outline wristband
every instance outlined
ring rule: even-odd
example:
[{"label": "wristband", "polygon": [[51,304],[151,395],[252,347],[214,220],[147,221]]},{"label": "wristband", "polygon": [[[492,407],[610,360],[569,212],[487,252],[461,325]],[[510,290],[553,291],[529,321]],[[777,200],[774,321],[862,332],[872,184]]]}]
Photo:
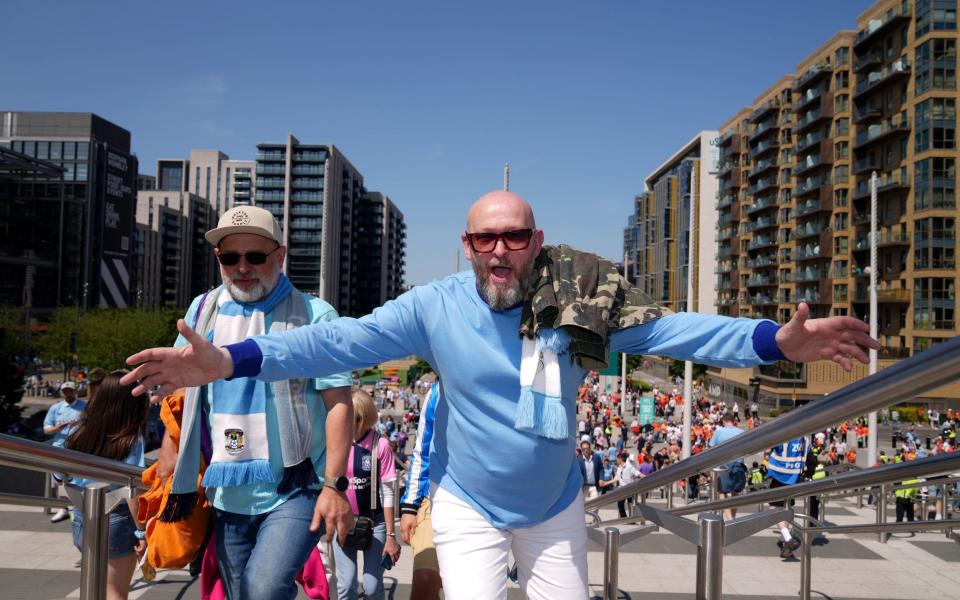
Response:
[{"label": "wristband", "polygon": [[135,537],[139,540],[144,540],[146,536],[146,534],[145,530],[144,530],[137,529],[133,532]]}]

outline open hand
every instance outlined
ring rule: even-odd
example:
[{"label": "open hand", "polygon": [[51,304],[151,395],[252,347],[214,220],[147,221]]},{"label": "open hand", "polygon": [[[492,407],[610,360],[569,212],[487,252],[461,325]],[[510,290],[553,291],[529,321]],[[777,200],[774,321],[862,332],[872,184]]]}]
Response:
[{"label": "open hand", "polygon": [[226,349],[217,347],[189,327],[182,318],[177,323],[177,329],[190,344],[177,348],[162,347],[144,350],[127,358],[127,364],[141,364],[120,379],[123,385],[138,383],[131,392],[136,396],[152,391],[153,398],[159,398],[172,393],[179,388],[200,386],[216,380],[231,377],[233,370],[232,358]]},{"label": "open hand", "polygon": [[813,362],[819,360],[832,360],[849,372],[853,366],[853,358],[865,364],[869,362],[866,349],[880,349],[880,343],[869,336],[869,325],[859,319],[848,316],[838,316],[826,318],[809,319],[809,306],[805,303],[800,303],[792,319],[776,333],[776,342],[780,350],[787,359],[797,362]]}]

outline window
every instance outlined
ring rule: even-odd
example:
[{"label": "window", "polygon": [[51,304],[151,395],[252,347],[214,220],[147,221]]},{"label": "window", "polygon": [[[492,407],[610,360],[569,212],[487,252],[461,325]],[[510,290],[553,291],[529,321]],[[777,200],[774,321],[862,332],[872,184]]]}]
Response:
[{"label": "window", "polygon": [[77,163],[76,166],[76,181],[87,181],[88,164]]},{"label": "window", "polygon": [[849,95],[845,94],[840,94],[835,97],[834,103],[835,103],[834,109],[835,113],[848,112],[849,110]]},{"label": "window", "polygon": [[850,60],[850,47],[839,47],[835,52],[835,59],[834,61],[837,66],[849,64]]},{"label": "window", "polygon": [[957,27],[957,0],[916,0],[916,17],[915,34],[918,39],[931,31],[955,31]]},{"label": "window", "polygon": [[835,144],[834,158],[837,160],[844,160],[849,158],[849,142],[843,141]]},{"label": "window", "polygon": [[834,76],[834,89],[838,90],[850,87],[849,86],[849,71],[844,70],[842,71],[838,71]]},{"label": "window", "polygon": [[915,53],[915,95],[919,96],[933,89],[956,90],[956,39],[930,39],[916,48]]},{"label": "window", "polygon": [[60,160],[62,157],[62,152],[63,142],[50,142],[49,158],[52,160]]},{"label": "window", "polygon": [[833,286],[833,302],[848,302],[848,284],[839,284]]},{"label": "window", "polygon": [[85,142],[78,142],[76,146],[76,159],[81,160],[87,160],[88,158],[89,144]]},{"label": "window", "polygon": [[849,181],[849,165],[841,165],[834,168],[834,183],[837,184],[841,183],[845,183]]},{"label": "window", "polygon": [[849,118],[840,118],[835,120],[834,135],[837,136],[845,136],[849,134]]},{"label": "window", "polygon": [[848,193],[848,189],[844,189],[834,190],[834,205],[837,207],[847,207],[849,203]]},{"label": "window", "polygon": [[848,237],[844,236],[834,237],[834,254],[848,254],[849,242]]},{"label": "window", "polygon": [[845,230],[848,226],[848,218],[849,218],[847,213],[838,213],[834,215],[834,223],[833,227],[835,231]]}]

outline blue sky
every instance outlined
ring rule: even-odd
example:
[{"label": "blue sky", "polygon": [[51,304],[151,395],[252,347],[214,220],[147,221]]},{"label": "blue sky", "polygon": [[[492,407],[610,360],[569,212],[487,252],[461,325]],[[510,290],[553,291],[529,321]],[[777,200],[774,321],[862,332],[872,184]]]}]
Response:
[{"label": "blue sky", "polygon": [[840,29],[854,29],[856,16],[872,3],[866,0],[631,2],[382,1],[246,2],[46,2],[7,0],[0,54],[15,59],[3,67],[0,110],[92,111],[130,130],[143,173],[154,173],[158,157],[186,157],[191,148],[219,148],[235,159],[253,158],[257,142],[283,140],[288,131],[307,143],[335,143],[364,175],[367,188],[388,194],[405,214],[408,227],[407,283],[420,284],[453,271],[467,207],[478,195],[501,186],[504,161],[512,163],[511,188],[531,201],[548,242],[563,242],[616,259],[622,251],[622,229],[646,175],[701,129],[715,129]]}]

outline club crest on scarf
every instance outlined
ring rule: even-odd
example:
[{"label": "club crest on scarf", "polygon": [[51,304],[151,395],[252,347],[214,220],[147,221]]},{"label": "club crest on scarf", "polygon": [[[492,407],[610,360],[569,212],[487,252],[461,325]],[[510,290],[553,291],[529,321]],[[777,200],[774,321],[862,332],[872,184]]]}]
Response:
[{"label": "club crest on scarf", "polygon": [[228,453],[234,455],[239,454],[243,451],[245,444],[244,437],[244,433],[242,429],[231,428],[225,430],[225,448]]}]

